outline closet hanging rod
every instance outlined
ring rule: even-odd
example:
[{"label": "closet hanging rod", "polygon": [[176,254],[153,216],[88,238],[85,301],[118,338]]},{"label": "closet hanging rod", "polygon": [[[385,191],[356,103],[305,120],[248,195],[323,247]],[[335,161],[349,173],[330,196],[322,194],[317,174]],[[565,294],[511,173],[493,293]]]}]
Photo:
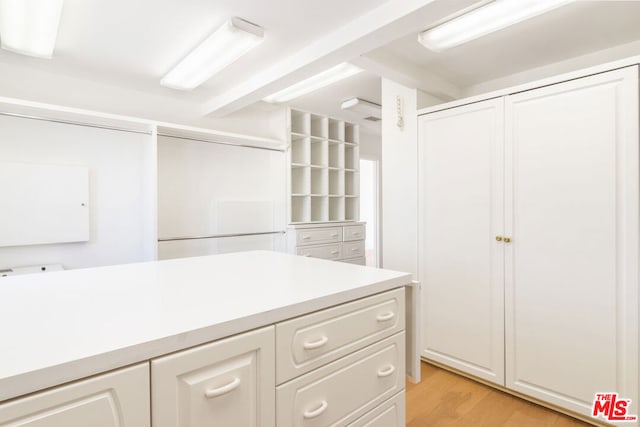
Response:
[{"label": "closet hanging rod", "polygon": [[248,148],[280,152],[286,152],[286,149],[282,148],[277,148],[263,147],[240,143],[239,143],[201,138],[179,136],[171,134],[158,132],[157,136],[161,136],[191,141],[205,143],[212,143],[216,144]]},{"label": "closet hanging rod", "polygon": [[40,116],[23,114],[19,113],[0,112],[0,116],[6,116],[13,117],[30,119],[49,122],[73,125],[94,128],[126,132],[141,134],[151,135],[152,131],[143,130],[126,128],[113,126],[94,124],[70,120],[49,118]]},{"label": "closet hanging rod", "polygon": [[220,234],[216,235],[201,236],[183,237],[161,238],[158,239],[158,242],[176,241],[191,240],[208,239],[219,238],[238,237],[251,236],[268,235],[285,234],[287,231],[282,230],[280,231],[261,232],[249,233]]}]

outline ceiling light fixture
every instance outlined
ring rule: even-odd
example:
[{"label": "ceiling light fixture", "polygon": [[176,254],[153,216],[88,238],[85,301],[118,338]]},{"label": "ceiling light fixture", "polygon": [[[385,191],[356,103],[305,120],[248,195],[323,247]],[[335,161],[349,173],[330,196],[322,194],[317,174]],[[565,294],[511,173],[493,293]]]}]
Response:
[{"label": "ceiling light fixture", "polygon": [[345,110],[349,110],[359,114],[368,119],[380,119],[381,113],[381,105],[371,102],[356,97],[345,100],[341,104],[341,109]]},{"label": "ceiling light fixture", "polygon": [[272,103],[279,103],[286,102],[329,85],[336,82],[356,74],[362,71],[361,69],[348,63],[342,63],[338,65],[297,83],[285,89],[264,98],[264,101]]},{"label": "ceiling light fixture", "polygon": [[19,54],[48,59],[52,57],[54,48],[63,4],[63,0],[0,0],[0,40],[2,48]]},{"label": "ceiling light fixture", "polygon": [[486,5],[478,8],[426,31],[419,33],[418,40],[421,44],[430,49],[437,52],[462,44],[517,23],[552,10],[572,2],[576,0],[496,0]]},{"label": "ceiling light fixture", "polygon": [[240,18],[234,17],[214,32],[192,51],[164,76],[160,83],[164,86],[181,90],[190,90],[200,85],[215,74],[235,61],[263,41],[264,32],[263,28]]}]

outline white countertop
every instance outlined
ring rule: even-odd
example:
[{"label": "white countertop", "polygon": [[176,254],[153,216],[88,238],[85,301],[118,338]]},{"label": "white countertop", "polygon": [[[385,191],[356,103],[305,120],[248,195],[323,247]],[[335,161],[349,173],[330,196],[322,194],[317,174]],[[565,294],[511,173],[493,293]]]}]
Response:
[{"label": "white countertop", "polygon": [[264,251],[248,252],[9,277],[0,279],[0,401],[214,340],[411,283],[410,274]]}]

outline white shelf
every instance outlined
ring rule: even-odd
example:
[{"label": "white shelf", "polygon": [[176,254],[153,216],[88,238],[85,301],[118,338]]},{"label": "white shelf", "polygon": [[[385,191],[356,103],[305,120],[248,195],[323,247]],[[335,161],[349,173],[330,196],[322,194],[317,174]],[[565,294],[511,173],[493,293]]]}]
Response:
[{"label": "white shelf", "polygon": [[291,197],[290,208],[290,223],[312,223],[338,221],[354,221],[359,219],[359,176],[357,171],[359,165],[358,126],[341,120],[291,109],[290,116],[290,193]]}]

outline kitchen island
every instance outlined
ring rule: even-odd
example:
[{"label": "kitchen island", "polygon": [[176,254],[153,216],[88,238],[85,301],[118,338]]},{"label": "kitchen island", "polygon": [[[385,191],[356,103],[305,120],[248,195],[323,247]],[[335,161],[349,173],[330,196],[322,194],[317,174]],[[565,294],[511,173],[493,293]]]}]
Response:
[{"label": "kitchen island", "polygon": [[[404,286],[412,282],[409,274],[264,251],[249,252],[10,277],[0,279],[0,425],[87,425],[83,413],[105,414],[99,425],[201,425],[211,416],[223,425],[289,426],[306,422],[310,425],[356,425],[378,419],[385,424],[404,421]],[[332,399],[342,388],[356,386],[352,398]]]}]

